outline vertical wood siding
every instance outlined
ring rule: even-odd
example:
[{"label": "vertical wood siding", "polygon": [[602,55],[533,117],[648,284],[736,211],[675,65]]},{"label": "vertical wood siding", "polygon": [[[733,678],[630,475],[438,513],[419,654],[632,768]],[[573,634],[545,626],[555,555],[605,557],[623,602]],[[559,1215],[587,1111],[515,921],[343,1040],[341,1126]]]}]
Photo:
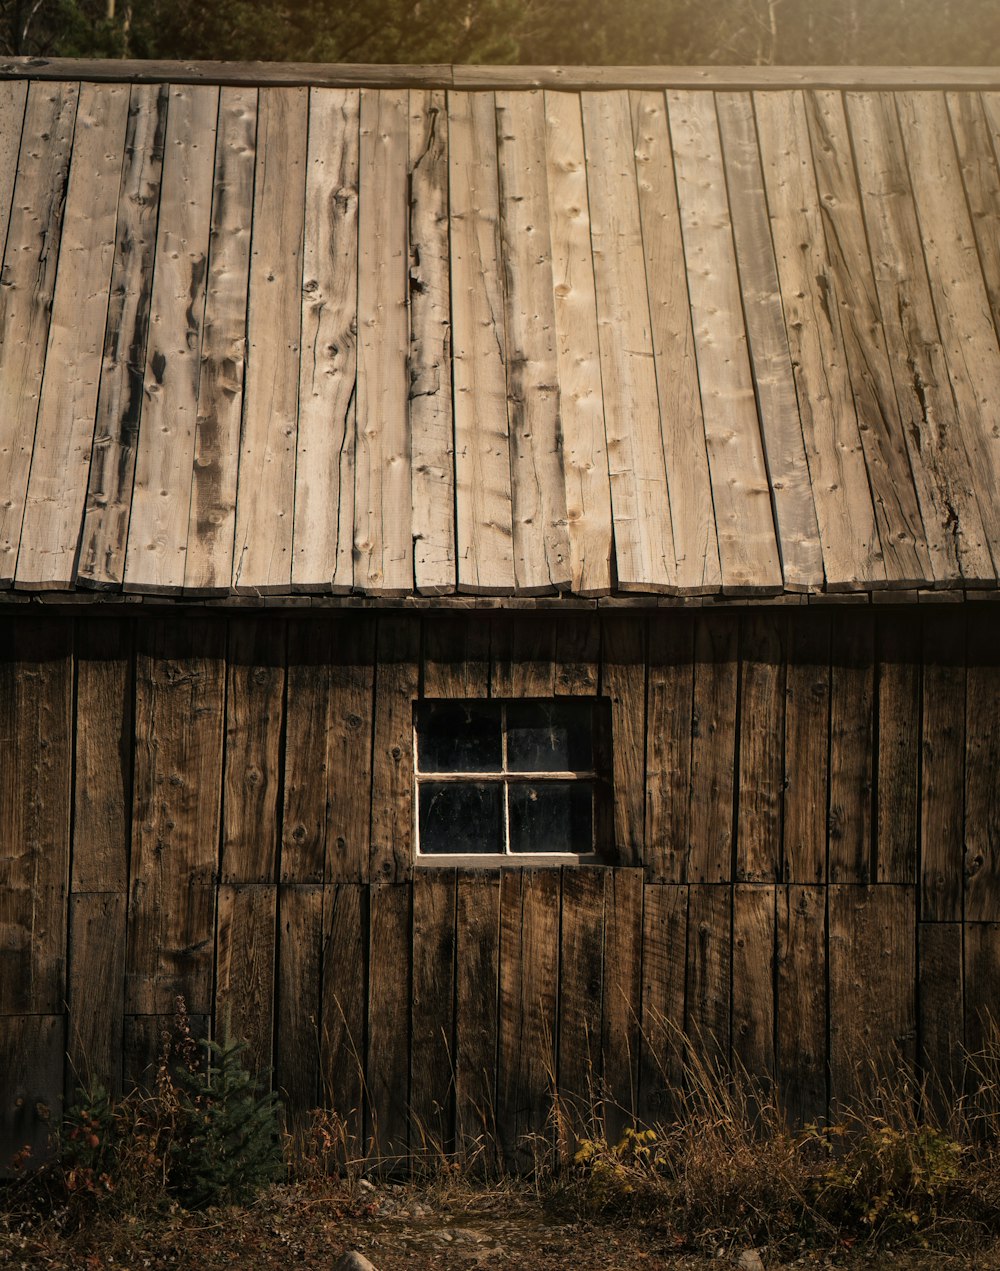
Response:
[{"label": "vertical wood siding", "polygon": [[[955,1046],[980,1044],[988,1025],[1000,947],[1000,668],[996,605],[795,610],[761,607],[717,613],[343,613],[304,616],[4,618],[0,630],[0,1166],[27,1141],[39,1150],[76,1072],[119,1090],[147,1078],[180,994],[199,1033],[220,1031],[227,1013],[256,1067],[272,1068],[294,1123],[320,1102],[338,1109],[362,1152],[400,1161],[435,1149],[481,1152],[484,1138],[517,1162],[522,1134],[545,1131],[555,1089],[571,1146],[574,1115],[597,1101],[614,1133],[633,1115],[667,1116],[684,1061],[678,1030],[693,1036],[705,1063],[738,1062],[776,1086],[793,1121],[816,1117],[856,1094],[864,1060],[916,1063],[940,1096],[960,1079]],[[412,869],[412,703],[420,697],[554,696],[608,696],[613,728],[614,815],[606,828],[607,868]]]}]

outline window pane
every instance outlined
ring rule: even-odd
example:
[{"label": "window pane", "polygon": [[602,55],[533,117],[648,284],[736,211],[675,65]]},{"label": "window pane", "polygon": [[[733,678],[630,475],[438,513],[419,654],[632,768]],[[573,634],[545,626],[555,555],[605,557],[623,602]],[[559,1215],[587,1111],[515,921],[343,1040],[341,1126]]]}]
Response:
[{"label": "window pane", "polygon": [[590,770],[592,766],[592,707],[590,702],[529,702],[511,703],[507,709],[508,743],[508,766],[511,771],[529,772]]},{"label": "window pane", "polygon": [[585,854],[593,850],[593,788],[591,782],[566,782],[554,781],[534,784],[512,783],[509,787],[509,810],[510,846],[513,853],[536,853],[555,852]]},{"label": "window pane", "polygon": [[424,772],[498,772],[501,766],[501,743],[500,710],[498,706],[484,703],[441,702],[421,705],[418,712],[418,768]]},{"label": "window pane", "polygon": [[492,854],[503,851],[502,832],[502,786],[498,783],[450,782],[420,782],[418,787],[420,851],[425,854],[462,853]]}]

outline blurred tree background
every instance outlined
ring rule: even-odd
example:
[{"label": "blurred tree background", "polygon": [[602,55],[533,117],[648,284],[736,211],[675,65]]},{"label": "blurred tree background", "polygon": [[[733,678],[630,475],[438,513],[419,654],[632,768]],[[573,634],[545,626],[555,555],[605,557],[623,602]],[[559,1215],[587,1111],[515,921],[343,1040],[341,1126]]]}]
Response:
[{"label": "blurred tree background", "polygon": [[4,54],[202,59],[388,62],[473,62],[593,64],[719,63],[738,64],[995,64],[1000,62],[1000,2],[994,0],[412,0],[147,0],[0,0],[0,48]]}]

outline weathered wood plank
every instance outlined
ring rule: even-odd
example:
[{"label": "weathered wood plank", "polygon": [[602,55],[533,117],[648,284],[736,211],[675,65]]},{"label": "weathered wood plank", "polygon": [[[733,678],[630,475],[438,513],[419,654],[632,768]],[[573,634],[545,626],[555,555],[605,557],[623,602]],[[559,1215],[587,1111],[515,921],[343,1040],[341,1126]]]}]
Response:
[{"label": "weathered wood plank", "polygon": [[184,583],[204,320],[219,91],[209,87],[172,87],[167,116],[156,250],[142,392],[142,425],[138,435],[123,584],[127,591],[177,593]]},{"label": "weathered wood plank", "polygon": [[455,484],[459,591],[490,594],[514,591],[514,572],[510,464],[505,370],[506,360],[499,232],[499,202],[494,101],[492,93],[448,94],[450,228],[455,448]]},{"label": "weathered wood plank", "polygon": [[739,619],[732,615],[715,614],[695,616],[694,670],[688,872],[687,879],[693,883],[716,883],[732,881],[733,861],[734,797],[737,733],[736,729],[739,646]]},{"label": "weathered wood plank", "polygon": [[369,868],[372,780],[373,687],[375,676],[375,620],[373,615],[344,615],[340,616],[330,648],[329,701],[326,730],[326,768],[327,772],[325,854],[324,881],[367,881]]},{"label": "weathered wood plank", "polygon": [[358,259],[358,335],[354,563],[355,586],[372,594],[403,595],[413,591],[411,444],[408,408],[408,291],[407,194],[409,129],[407,92],[400,90],[362,90],[360,101]]},{"label": "weathered wood plank", "polygon": [[418,593],[433,595],[453,592],[456,586],[455,479],[451,360],[451,289],[449,264],[448,119],[446,95],[440,91],[412,90],[409,95],[409,294],[410,342],[408,399],[411,437],[411,496],[415,586]]},{"label": "weathered wood plank", "polygon": [[555,692],[556,627],[555,614],[495,614],[491,627],[490,693],[492,697],[552,697]]},{"label": "weathered wood plank", "polygon": [[968,616],[968,666],[966,687],[965,810],[965,891],[964,916],[966,921],[995,921],[1000,915],[1000,749],[1000,626],[994,614],[974,612]]},{"label": "weathered wood plank", "polygon": [[368,954],[368,890],[359,884],[339,883],[324,887],[320,1059],[321,1095],[323,1105],[334,1109],[344,1125],[347,1136],[346,1149],[352,1160],[358,1160],[362,1149],[365,1069],[365,1027],[367,1018],[368,984],[367,960]]},{"label": "weathered wood plank", "polygon": [[731,220],[760,425],[774,507],[784,588],[791,591],[816,591],[822,587],[824,574],[820,536],[803,436],[770,227],[752,101],[747,93],[717,93],[716,105],[723,150]]},{"label": "weathered wood plank", "polygon": [[964,435],[967,429],[953,396],[928,276],[894,99],[890,95],[850,94],[847,99],[849,124],[885,339],[906,440],[913,438],[919,458],[912,465],[936,578],[940,584],[961,576],[973,585],[990,580],[994,571],[984,527],[985,509],[977,496]]},{"label": "weathered wood plank", "polygon": [[72,633],[67,624],[54,620],[21,619],[5,642],[0,668],[0,751],[5,757],[5,774],[0,789],[0,1013],[48,1015],[62,1011],[65,997],[67,904],[70,874],[70,830],[72,755]]},{"label": "weathered wood plank", "polygon": [[248,595],[264,595],[291,589],[293,522],[302,311],[302,257],[307,157],[308,97],[305,89],[263,89],[259,92],[247,325],[247,354],[239,460],[232,589]]},{"label": "weathered wood plank", "polygon": [[963,912],[964,840],[964,780],[966,749],[966,692],[965,615],[937,610],[924,613],[923,644],[920,840],[919,877],[921,886],[920,917],[925,921],[961,921]]},{"label": "weathered wood plank", "polygon": [[709,1070],[716,1064],[725,1064],[729,1058],[731,1011],[731,975],[732,943],[731,939],[732,889],[727,885],[691,884],[688,889],[689,897],[686,966],[685,1031],[692,1040],[699,1063]]},{"label": "weathered wood plank", "polygon": [[12,210],[12,203],[29,83],[5,81],[0,87],[0,160],[0,243],[5,244]]},{"label": "weathered wood plank", "polygon": [[606,880],[610,876],[603,868],[584,868],[563,870],[560,925],[557,1087],[568,1147],[593,1129],[587,1119],[587,1111],[598,1101],[602,1072],[602,1001],[604,985],[604,933]]},{"label": "weathered wood plank", "polygon": [[640,1049],[643,875],[641,870],[616,868],[609,875],[606,890],[604,920],[604,984],[602,1018],[602,1083],[605,1132],[608,1142],[618,1142],[626,1126],[634,1123],[638,1108],[639,1060]]},{"label": "weathered wood plank", "polygon": [[916,916],[914,888],[894,885],[861,886],[830,885],[829,897],[830,1072],[832,1105],[844,1108],[879,1079],[887,1079],[902,1066],[913,1066],[916,1047]]},{"label": "weathered wood plank", "polygon": [[775,1072],[775,1018],[776,888],[770,885],[737,884],[733,890],[732,981],[732,1053],[734,1065],[750,1075],[766,1089]]},{"label": "weathered wood plank", "polygon": [[72,1099],[77,1081],[92,1089],[97,1083],[114,1096],[122,1091],[122,1065],[127,894],[122,890],[73,894],[69,906],[68,974],[66,999],[68,1064],[66,1078],[66,1095]]},{"label": "weathered wood plank", "polygon": [[25,1147],[30,1147],[32,1164],[40,1164],[51,1157],[51,1134],[59,1121],[63,1088],[63,1060],[65,1048],[65,1020],[61,1014],[34,1014],[17,1016],[0,1016],[0,1069],[4,1074],[3,1091],[0,1097],[0,1174],[8,1178],[11,1158]]},{"label": "weathered wood plank", "polygon": [[671,522],[656,380],[629,105],[627,93],[584,93],[582,104],[607,446],[614,530],[615,578],[618,589],[663,592],[677,590],[676,555]]},{"label": "weathered wood plank", "polygon": [[[124,1022],[124,1038],[122,1068],[124,1090],[129,1091],[137,1087],[146,1095],[155,1091],[157,1069],[166,1043],[175,1032],[178,1021],[177,1014],[159,1015],[126,1015]],[[185,1020],[194,1043],[203,1043],[210,1034],[211,1017],[207,1015],[188,1015]]]},{"label": "weathered wood plank", "polygon": [[0,327],[6,334],[0,348],[0,487],[4,492],[0,516],[0,586],[9,586],[14,577],[33,448],[58,259],[79,85],[71,84],[33,85],[28,90],[11,212],[7,228],[0,296]]},{"label": "weathered wood plank", "polygon": [[411,1159],[419,1159],[431,1166],[454,1147],[454,1006],[456,929],[456,878],[453,869],[421,873],[413,881],[411,1030],[410,1049],[410,1091]]},{"label": "weathered wood plank", "polygon": [[891,586],[909,587],[934,576],[910,465],[919,463],[920,454],[909,447],[894,389],[856,181],[850,138],[841,94],[829,91],[806,94],[805,104],[824,230],[829,275],[839,307],[839,324],[871,490],[887,579]]},{"label": "weathered wood plank", "polygon": [[981,267],[995,327],[1000,331],[1000,228],[996,222],[1000,211],[1000,174],[998,170],[995,148],[1000,135],[1000,98],[994,93],[983,95],[965,92],[949,92],[945,96]]},{"label": "weathered wood plank", "polygon": [[216,970],[215,1031],[221,1038],[228,1022],[231,1037],[246,1042],[243,1064],[251,1074],[264,1074],[272,1065],[275,986],[277,886],[270,884],[223,884],[218,887],[216,926]]},{"label": "weathered wood plank", "polygon": [[783,611],[749,612],[744,619],[741,639],[738,804],[735,880],[746,882],[774,882],[781,876],[782,847],[781,836],[782,801],[784,786],[787,623]]},{"label": "weathered wood plank", "polygon": [[[999,1024],[996,1000],[996,987],[1000,973],[1000,923],[963,923],[964,1015],[964,1051],[971,1059],[965,1071],[966,1094],[976,1095],[984,1080],[992,1086],[990,1074],[995,1062],[997,1030]],[[986,1099],[991,1102],[991,1092],[987,1087]]]},{"label": "weathered wood plank", "polygon": [[[47,347],[14,585],[35,590],[64,589],[71,585],[87,488],[101,365],[102,344],[115,244],[115,229],[129,99],[127,86],[101,87],[81,85],[73,139],[73,159],[65,194],[58,272],[53,294]],[[17,338],[16,329],[6,328],[6,338]]]},{"label": "weathered wood plank", "polygon": [[132,85],[118,201],[116,241],[103,348],[103,360],[97,404],[87,497],[75,582],[85,587],[119,587],[123,581],[144,377],[169,90],[165,87]]},{"label": "weathered wood plank", "polygon": [[420,626],[417,617],[386,615],[379,618],[377,640],[378,678],[375,686],[370,877],[373,882],[399,881],[408,875],[412,864],[413,779],[412,704],[418,695]]},{"label": "weathered wood plank", "polygon": [[545,138],[556,348],[563,447],[562,465],[567,509],[572,591],[580,596],[599,596],[611,591],[612,517],[597,318],[584,141],[579,98],[573,94],[545,94]]},{"label": "weathered wood plank", "polygon": [[874,715],[875,669],[874,623],[872,613],[847,613],[832,625],[831,653],[829,815],[828,867],[830,883],[869,883],[875,880],[875,864],[872,858],[872,835],[874,764]]},{"label": "weathered wood plank", "polygon": [[353,584],[357,361],[359,94],[349,90],[315,90],[310,93],[304,227],[301,354],[299,372],[297,452],[295,472],[292,589],[349,592]]},{"label": "weathered wood plank", "polygon": [[650,882],[680,883],[686,881],[690,840],[691,767],[694,667],[694,623],[688,614],[657,615],[650,619],[647,681],[645,850],[642,859]]},{"label": "weathered wood plank", "polygon": [[465,615],[436,613],[426,618],[424,623],[423,696],[427,698],[464,698],[485,697],[488,693],[490,665],[490,624]]},{"label": "weathered wood plank", "polygon": [[317,884],[284,884],[278,887],[278,943],[277,1006],[275,1014],[275,1088],[283,1093],[289,1127],[293,1130],[304,1124],[308,1113],[317,1106],[320,1092],[321,961],[323,942],[323,914],[324,888]]},{"label": "weathered wood plank", "polygon": [[456,1148],[466,1159],[488,1168],[495,1163],[491,1154],[497,1141],[497,1060],[500,929],[500,872],[475,871],[457,873],[455,1032]]},{"label": "weathered wood plank", "polygon": [[792,883],[818,883],[826,881],[829,783],[829,757],[831,620],[828,613],[814,612],[796,615],[789,623],[785,697],[784,791],[782,826],[782,879]]},{"label": "weathered wood plank", "polygon": [[510,451],[515,590],[524,594],[542,594],[566,589],[571,581],[566,501],[561,458],[562,442],[547,182],[545,168],[545,121],[543,95],[538,91],[496,94],[501,249],[505,282],[503,291],[506,340],[507,402]]},{"label": "weathered wood plank", "polygon": [[136,755],[134,773],[126,1009],[131,1014],[164,1014],[172,1010],[175,996],[182,995],[192,1015],[211,1013],[215,887],[220,829],[220,800],[223,772],[224,678],[224,630],[221,624],[189,619],[160,619],[143,624],[136,636]]},{"label": "weathered wood plank", "polygon": [[876,800],[876,882],[912,884],[917,881],[920,729],[920,627],[912,615],[881,614],[876,629],[877,677],[876,689],[877,753],[875,776]]},{"label": "weathered wood plank", "polygon": [[723,583],[715,516],[703,514],[712,500],[704,417],[699,382],[673,157],[665,101],[662,93],[631,94],[630,100],[640,214],[663,447],[666,467],[679,590],[692,594],[718,591]]},{"label": "weathered wood plank", "polygon": [[199,379],[184,588],[190,594],[227,594],[232,576],[240,437],[246,352],[248,287],[256,148],[257,94],[254,90],[223,89],[220,94],[204,323]]},{"label": "weathered wood plank", "polygon": [[827,954],[826,887],[793,885],[777,889],[777,1061],[778,1095],[787,1124],[798,1126],[825,1117],[827,1109]]},{"label": "weathered wood plank", "polygon": [[614,810],[614,841],[617,864],[636,865],[644,860],[645,828],[646,689],[645,682],[646,638],[645,627],[626,614],[606,617],[602,625],[601,692],[611,698]]},{"label": "weathered wood plank", "polygon": [[332,623],[315,619],[288,622],[287,653],[282,828],[280,873],[282,883],[322,883],[326,859],[327,803],[330,779],[326,741],[330,722]]},{"label": "weathered wood plank", "polygon": [[74,748],[73,841],[71,888],[73,892],[127,892],[133,750],[132,631],[126,623],[98,618],[77,623],[75,644],[77,676]]},{"label": "weathered wood plank", "polygon": [[229,625],[228,641],[222,848],[219,876],[226,883],[272,883],[276,881],[280,832],[278,818],[281,787],[281,748],[284,719],[285,667],[285,624],[253,616],[234,618]]},{"label": "weathered wood plank", "polygon": [[832,592],[885,585],[886,575],[839,327],[838,300],[824,244],[824,231],[812,164],[804,101],[801,93],[757,93],[754,102],[776,261],[822,548],[826,586]]},{"label": "weathered wood plank", "polygon": [[412,994],[411,945],[411,888],[405,884],[374,884],[370,889],[370,907],[368,1005],[368,1044],[366,1064],[366,1087],[368,1099],[367,1151],[374,1164],[391,1169],[405,1159],[408,1151],[409,1063],[411,1040],[409,1010]]},{"label": "weathered wood plank", "polygon": [[685,991],[688,891],[686,886],[652,884],[644,886],[643,909],[642,984],[639,1113],[645,1123],[663,1122],[680,1111],[680,1094],[683,1078],[683,1045],[681,1036],[685,1021]]},{"label": "weathered wood plank", "polygon": [[600,652],[600,625],[596,615],[561,612],[556,614],[556,639],[554,695],[587,696],[598,694]]},{"label": "weathered wood plank", "polygon": [[782,573],[771,508],[771,496],[755,399],[717,118],[712,94],[672,91],[667,96],[684,251],[711,480],[712,504],[716,521],[723,590],[730,593],[781,591]]},{"label": "weathered wood plank", "polygon": [[964,1041],[963,996],[963,926],[959,923],[921,923],[918,928],[918,956],[919,1060],[921,1076],[925,1082],[929,1106],[944,1123],[962,1089],[962,1048]]}]

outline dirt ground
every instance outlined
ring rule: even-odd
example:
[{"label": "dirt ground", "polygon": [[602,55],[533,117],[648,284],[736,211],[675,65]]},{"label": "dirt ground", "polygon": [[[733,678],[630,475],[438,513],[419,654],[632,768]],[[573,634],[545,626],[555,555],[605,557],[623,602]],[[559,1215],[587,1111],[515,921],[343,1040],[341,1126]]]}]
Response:
[{"label": "dirt ground", "polygon": [[[349,1248],[361,1251],[381,1271],[418,1271],[422,1268],[571,1269],[575,1271],[629,1271],[639,1268],[691,1271],[739,1267],[744,1248],[720,1247],[707,1256],[686,1250],[664,1221],[653,1225],[580,1221],[545,1204],[529,1192],[505,1189],[444,1193],[430,1188],[364,1185],[317,1192],[301,1187],[273,1187],[250,1208],[189,1213],[179,1210],[150,1219],[94,1225],[71,1239],[47,1235],[44,1229],[0,1229],[0,1266],[15,1271],[111,1271],[221,1271],[238,1266],[242,1271],[289,1271],[297,1266],[331,1271],[336,1259]],[[974,1254],[920,1253],[841,1249],[777,1256],[767,1249],[758,1250],[765,1271],[791,1267],[886,1268],[902,1271],[960,1268],[964,1271],[1000,1271],[1000,1245]]]}]

